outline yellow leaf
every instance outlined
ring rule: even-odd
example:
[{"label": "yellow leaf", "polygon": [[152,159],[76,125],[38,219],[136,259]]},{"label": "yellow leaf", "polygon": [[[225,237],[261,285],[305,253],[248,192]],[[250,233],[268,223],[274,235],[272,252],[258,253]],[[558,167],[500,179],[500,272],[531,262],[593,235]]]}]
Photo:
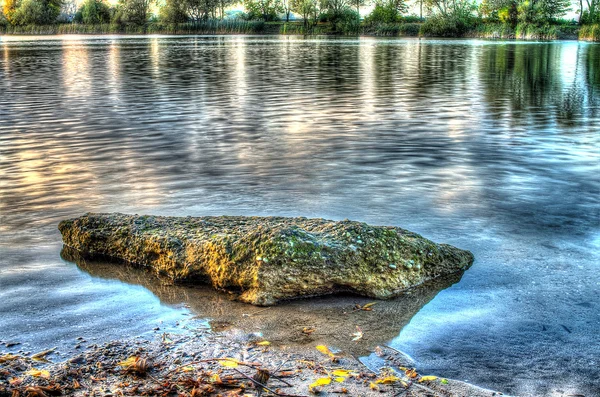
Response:
[{"label": "yellow leaf", "polygon": [[214,374],[210,377],[209,381],[212,383],[216,384],[220,384],[223,382],[218,374]]},{"label": "yellow leaf", "polygon": [[325,378],[320,378],[310,385],[309,386],[310,389],[312,389],[315,387],[327,385],[331,383],[331,378],[327,377],[323,377]]},{"label": "yellow leaf", "polygon": [[379,379],[377,379],[376,382],[378,384],[389,384],[394,383],[400,380],[402,380],[401,379],[395,376],[389,376]]},{"label": "yellow leaf", "polygon": [[40,370],[33,368],[26,373],[29,375],[35,377],[49,378],[51,376],[50,375],[49,371],[45,370]]},{"label": "yellow leaf", "polygon": [[363,309],[372,307],[374,305],[378,303],[376,302],[372,302],[368,303],[362,306]]},{"label": "yellow leaf", "polygon": [[316,346],[316,348],[319,352],[320,352],[327,355],[332,358],[335,358],[335,356],[330,350],[327,346],[321,345]]},{"label": "yellow leaf", "polygon": [[262,342],[258,342],[257,345],[262,346],[269,346],[271,343],[268,341],[260,341]]},{"label": "yellow leaf", "polygon": [[130,367],[135,365],[139,358],[140,357],[132,356],[127,359],[118,363],[119,366],[126,367]]},{"label": "yellow leaf", "polygon": [[184,372],[190,372],[194,371],[195,368],[191,366],[186,366],[181,369]]},{"label": "yellow leaf", "polygon": [[347,379],[344,377],[336,377],[334,380],[339,383],[341,383],[345,381]]},{"label": "yellow leaf", "polygon": [[2,363],[18,359],[19,358],[21,357],[14,355],[13,355],[9,353],[2,356],[0,356],[0,363]]},{"label": "yellow leaf", "polygon": [[238,362],[236,360],[232,359],[225,359],[219,361],[220,365],[225,366],[223,367],[235,368],[238,366]]},{"label": "yellow leaf", "polygon": [[418,382],[422,382],[435,380],[439,377],[435,376],[422,376],[419,380]]},{"label": "yellow leaf", "polygon": [[352,373],[348,370],[342,369],[337,369],[339,370],[335,370],[331,373],[335,376],[342,377],[347,377]]},{"label": "yellow leaf", "polygon": [[375,383],[371,382],[370,382],[369,386],[371,390],[379,390],[379,388]]}]

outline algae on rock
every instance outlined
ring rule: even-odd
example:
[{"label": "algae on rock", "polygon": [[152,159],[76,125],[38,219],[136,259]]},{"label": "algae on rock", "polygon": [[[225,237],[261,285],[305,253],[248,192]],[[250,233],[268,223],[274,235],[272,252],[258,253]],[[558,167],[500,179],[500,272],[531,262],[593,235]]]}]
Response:
[{"label": "algae on rock", "polygon": [[104,255],[151,268],[178,281],[197,281],[210,283],[216,288],[237,293],[240,300],[257,305],[272,305],[281,300],[343,292],[349,292],[380,299],[391,298],[416,285],[440,276],[466,270],[473,263],[473,255],[469,252],[444,244],[437,244],[419,235],[398,227],[386,226],[371,226],[360,222],[302,218],[226,216],[212,217],[172,217],[113,214],[87,214],[81,217],[60,222],[59,226],[65,245],[90,255]]}]

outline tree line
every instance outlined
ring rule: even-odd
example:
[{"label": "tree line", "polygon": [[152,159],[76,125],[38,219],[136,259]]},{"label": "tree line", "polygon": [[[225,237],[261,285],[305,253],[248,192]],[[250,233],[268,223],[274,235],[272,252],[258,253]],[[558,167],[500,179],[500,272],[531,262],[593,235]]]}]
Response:
[{"label": "tree line", "polygon": [[[85,0],[79,5],[73,0],[4,0],[0,20],[0,24],[16,26],[33,25],[47,25],[56,23],[137,25],[142,26],[152,22],[171,24],[194,23],[205,21],[231,19],[289,22],[293,15],[304,27],[305,32],[318,25],[329,25],[331,32],[358,32],[360,27],[391,24],[419,23],[433,35],[448,36],[458,36],[481,24],[499,24],[515,30],[520,26],[538,26],[560,23],[560,18],[572,9],[570,0],[484,0],[479,4],[472,0],[409,0],[366,0],[243,0],[243,4],[236,0],[121,0],[115,5],[110,5],[104,0]],[[600,0],[578,0],[579,24],[600,24]],[[243,5],[245,13],[232,14],[229,10],[237,4]],[[367,6],[372,6],[371,13],[361,20],[360,11]],[[407,15],[410,8],[414,14]]]}]

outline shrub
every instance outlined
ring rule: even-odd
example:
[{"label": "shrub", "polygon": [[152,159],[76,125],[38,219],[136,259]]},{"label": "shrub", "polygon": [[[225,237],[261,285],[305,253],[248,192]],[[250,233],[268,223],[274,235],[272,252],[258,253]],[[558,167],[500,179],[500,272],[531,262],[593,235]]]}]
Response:
[{"label": "shrub", "polygon": [[461,37],[466,35],[475,29],[479,23],[476,17],[464,15],[450,15],[446,16],[436,15],[427,19],[421,26],[420,31],[420,35],[428,37]]},{"label": "shrub", "polygon": [[593,41],[595,41],[600,42],[600,24],[594,24],[592,25],[585,25],[580,28],[578,36],[580,40]]}]

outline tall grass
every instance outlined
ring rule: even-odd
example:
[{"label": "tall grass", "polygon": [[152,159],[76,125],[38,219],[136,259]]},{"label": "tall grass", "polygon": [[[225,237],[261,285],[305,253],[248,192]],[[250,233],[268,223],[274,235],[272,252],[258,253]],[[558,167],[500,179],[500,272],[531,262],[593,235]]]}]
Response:
[{"label": "tall grass", "polygon": [[265,23],[261,21],[223,20],[209,20],[195,23],[167,24],[159,23],[150,23],[145,26],[133,25],[105,24],[86,25],[84,24],[61,24],[40,26],[36,25],[0,27],[0,33],[7,34],[45,35],[60,34],[143,34],[147,33],[154,34],[259,34],[265,32]]},{"label": "tall grass", "polygon": [[364,34],[369,35],[377,36],[394,37],[402,36],[407,37],[415,37],[419,36],[420,29],[421,25],[420,23],[406,23],[382,23],[370,25],[364,27]]},{"label": "tall grass", "polygon": [[320,25],[312,25],[305,27],[303,23],[292,22],[288,23],[279,24],[279,29],[278,33],[284,35],[324,35],[330,33],[330,29],[328,29],[328,26]]},{"label": "tall grass", "polygon": [[600,24],[593,24],[591,25],[585,25],[580,28],[578,35],[579,40],[600,42]]}]

